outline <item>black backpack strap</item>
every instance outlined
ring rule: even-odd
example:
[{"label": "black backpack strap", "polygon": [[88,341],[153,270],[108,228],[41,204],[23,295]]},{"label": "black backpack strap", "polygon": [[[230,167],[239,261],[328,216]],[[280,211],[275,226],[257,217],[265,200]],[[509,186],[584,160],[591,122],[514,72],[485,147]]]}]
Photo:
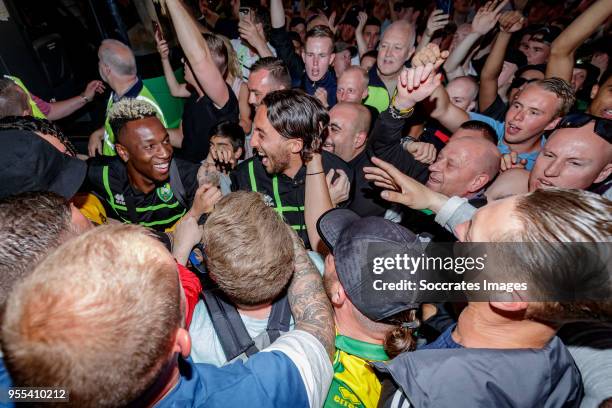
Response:
[{"label": "black backpack strap", "polygon": [[267,331],[271,345],[280,336],[281,332],[288,332],[290,328],[290,322],[292,315],[286,292],[282,297],[278,299],[273,303],[271,312],[268,320]]},{"label": "black backpack strap", "polygon": [[203,298],[218,338],[220,342],[227,360],[230,361],[244,353],[249,357],[259,351],[249,334],[235,306],[221,296],[219,288],[209,288],[204,290]]},{"label": "black backpack strap", "polygon": [[187,202],[186,197],[186,193],[175,159],[171,159],[170,168],[169,180],[170,186],[175,196],[179,202],[185,209],[189,210],[190,208]]}]

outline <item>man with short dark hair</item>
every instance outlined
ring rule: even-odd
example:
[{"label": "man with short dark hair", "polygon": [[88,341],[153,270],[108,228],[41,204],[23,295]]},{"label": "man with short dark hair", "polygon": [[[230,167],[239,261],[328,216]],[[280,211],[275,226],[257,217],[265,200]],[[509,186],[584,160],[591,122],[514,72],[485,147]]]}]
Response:
[{"label": "man with short dark hair", "polygon": [[280,58],[287,64],[292,80],[293,86],[304,89],[307,94],[315,96],[322,102],[325,107],[333,107],[336,102],[336,87],[337,81],[335,73],[330,67],[333,63],[335,58],[334,47],[334,35],[328,26],[317,25],[308,30],[306,34],[302,55],[298,56],[294,51],[289,37],[285,29],[285,14],[282,1],[278,0],[271,0],[270,7],[272,28],[271,35],[271,42],[276,49]]},{"label": "man with short dark hair", "polygon": [[249,102],[255,109],[260,105],[263,98],[270,92],[283,89],[291,89],[291,79],[287,67],[281,59],[274,57],[265,57],[258,60],[251,68],[251,73],[248,80],[249,98]]},{"label": "man with short dark hair", "polygon": [[154,109],[146,102],[135,99],[123,99],[114,105],[109,115],[109,121],[117,138],[116,149],[119,156],[111,158],[99,158],[90,162],[85,189],[94,193],[104,205],[107,217],[152,228],[158,231],[163,231],[173,226],[191,207],[198,186],[196,177],[198,165],[173,157],[173,151],[167,130],[159,120]]},{"label": "man with short dark hair", "polygon": [[[265,195],[268,200],[308,245],[308,235],[304,216],[305,182],[307,176],[306,165],[320,146],[323,133],[326,129],[329,121],[329,115],[320,102],[315,98],[297,90],[282,90],[270,93],[263,100],[256,113],[254,130],[251,142],[252,147],[257,150],[257,155],[239,165],[231,175],[232,181],[232,189],[258,191]],[[351,181],[353,176],[347,165],[338,157],[327,152],[321,152],[325,175],[331,170],[342,169]]]}]

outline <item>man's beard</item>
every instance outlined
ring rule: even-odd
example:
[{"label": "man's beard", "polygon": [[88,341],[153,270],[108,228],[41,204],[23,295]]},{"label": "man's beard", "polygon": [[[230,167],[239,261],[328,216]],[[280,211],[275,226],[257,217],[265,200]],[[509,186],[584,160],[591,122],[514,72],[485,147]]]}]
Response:
[{"label": "man's beard", "polygon": [[268,167],[266,167],[266,171],[271,174],[280,174],[284,172],[289,166],[290,159],[290,155],[287,153],[282,151],[273,155],[267,154],[268,163]]}]

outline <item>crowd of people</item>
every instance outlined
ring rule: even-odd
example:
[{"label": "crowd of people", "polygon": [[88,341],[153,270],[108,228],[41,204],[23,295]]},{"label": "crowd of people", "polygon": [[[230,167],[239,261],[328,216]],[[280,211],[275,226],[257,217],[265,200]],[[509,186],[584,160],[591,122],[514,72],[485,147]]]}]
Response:
[{"label": "crowd of people", "polygon": [[[612,407],[612,85],[611,54],[612,2],[608,0],[457,0],[437,1],[395,0],[319,1],[247,0],[211,1],[159,0],[160,23],[153,30],[160,62],[171,96],[185,99],[180,125],[170,129],[161,106],[139,75],[133,49],[116,39],[104,39],[98,49],[100,80],[91,81],[80,96],[48,103],[30,92],[17,73],[0,78],[0,312],[0,405],[21,402],[8,394],[9,386],[66,389],[70,405],[81,407],[153,406],[164,407],[451,407]],[[371,261],[371,248],[379,244],[418,256],[430,245],[454,242],[547,244],[547,250],[523,252],[508,244],[496,260],[506,275],[529,284],[529,289],[503,301],[434,301],[417,289],[383,301],[365,293],[363,270]],[[109,90],[105,119],[89,137],[87,151],[78,151],[56,123]],[[569,243],[589,245],[604,262],[579,262],[583,253]],[[588,295],[555,299],[536,298],[550,288]],[[184,75],[178,79],[173,61],[180,56]],[[385,279],[405,279],[399,269]]]}]

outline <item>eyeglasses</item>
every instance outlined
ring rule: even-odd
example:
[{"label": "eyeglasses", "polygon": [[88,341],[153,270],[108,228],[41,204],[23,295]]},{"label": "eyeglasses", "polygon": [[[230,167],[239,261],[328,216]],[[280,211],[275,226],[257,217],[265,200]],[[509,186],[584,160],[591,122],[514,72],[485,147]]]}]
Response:
[{"label": "eyeglasses", "polygon": [[609,143],[612,143],[612,120],[598,117],[585,113],[575,113],[566,116],[560,121],[556,128],[556,129],[571,128],[580,128],[593,121],[595,122],[594,129],[595,133]]}]

